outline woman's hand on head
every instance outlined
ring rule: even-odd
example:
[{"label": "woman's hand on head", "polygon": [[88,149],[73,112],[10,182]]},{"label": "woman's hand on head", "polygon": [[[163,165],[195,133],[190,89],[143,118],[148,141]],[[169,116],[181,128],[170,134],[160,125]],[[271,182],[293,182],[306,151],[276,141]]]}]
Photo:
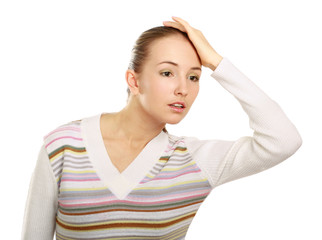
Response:
[{"label": "woman's hand on head", "polygon": [[211,69],[214,71],[219,64],[223,57],[218,54],[212,47],[204,36],[201,31],[192,27],[184,20],[180,18],[176,17],[172,17],[174,21],[165,21],[163,22],[164,26],[176,28],[183,32],[187,33],[189,38],[193,44],[200,58],[201,62],[202,65]]}]

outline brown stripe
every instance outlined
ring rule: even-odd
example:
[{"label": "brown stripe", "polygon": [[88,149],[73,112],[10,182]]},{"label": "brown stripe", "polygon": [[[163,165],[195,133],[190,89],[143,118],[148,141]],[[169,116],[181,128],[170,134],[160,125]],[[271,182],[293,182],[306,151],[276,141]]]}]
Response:
[{"label": "brown stripe", "polygon": [[50,158],[49,156],[50,159],[54,157],[60,153],[65,151],[66,150],[70,150],[74,152],[86,152],[86,149],[84,148],[80,148],[78,149],[68,146],[65,145],[63,146],[59,149],[57,149],[57,151],[50,154]]},{"label": "brown stripe", "polygon": [[82,227],[82,226],[77,227],[73,226],[69,226],[62,223],[57,219],[56,220],[57,224],[61,226],[63,228],[70,230],[79,231],[100,230],[111,228],[154,228],[152,229],[158,228],[162,228],[170,226],[187,219],[192,218],[194,217],[196,213],[195,212],[188,215],[178,219],[164,223],[128,223],[126,222],[122,223],[121,221],[118,223],[105,224],[101,225],[91,226],[86,226]]},{"label": "brown stripe", "polygon": [[164,209],[152,209],[148,210],[140,209],[142,210],[128,209],[121,209],[123,208],[105,210],[99,211],[88,212],[78,213],[71,213],[65,212],[59,209],[59,212],[63,214],[64,215],[77,216],[81,215],[96,214],[110,212],[119,211],[136,212],[157,212],[168,211],[178,209],[189,206],[204,202],[203,201],[203,200],[199,201],[198,201],[184,205],[181,205],[177,207],[173,207]]},{"label": "brown stripe", "polygon": [[185,147],[181,147],[177,146],[175,149],[175,151],[185,151],[188,149]]},{"label": "brown stripe", "polygon": [[165,160],[163,161],[168,161],[170,157],[171,156],[162,156],[159,158],[160,161]]}]

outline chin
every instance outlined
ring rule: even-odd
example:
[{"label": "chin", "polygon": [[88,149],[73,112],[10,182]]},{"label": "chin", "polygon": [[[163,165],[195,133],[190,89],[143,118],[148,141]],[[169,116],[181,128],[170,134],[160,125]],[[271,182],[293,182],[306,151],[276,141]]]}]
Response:
[{"label": "chin", "polygon": [[168,121],[167,124],[175,125],[179,123],[181,121]]},{"label": "chin", "polygon": [[166,124],[174,124],[172,125],[177,124],[182,121],[184,117],[180,116],[176,116],[178,117],[174,117],[170,119],[169,117],[166,122],[168,123]]}]

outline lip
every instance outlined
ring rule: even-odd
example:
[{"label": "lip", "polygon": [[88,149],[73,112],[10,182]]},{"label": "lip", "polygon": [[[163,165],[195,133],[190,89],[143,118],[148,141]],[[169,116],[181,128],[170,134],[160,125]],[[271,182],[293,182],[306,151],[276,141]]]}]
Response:
[{"label": "lip", "polygon": [[169,106],[175,104],[179,104],[183,105],[183,108],[186,108],[186,104],[183,102],[176,101],[178,102],[174,102],[170,104],[169,105]]},{"label": "lip", "polygon": [[[170,104],[167,105],[172,109],[177,112],[183,112],[186,107],[186,104],[183,102],[181,102],[177,101],[179,102],[174,102]],[[172,106],[170,106],[174,104],[180,104],[184,107],[182,108],[180,108]]]}]

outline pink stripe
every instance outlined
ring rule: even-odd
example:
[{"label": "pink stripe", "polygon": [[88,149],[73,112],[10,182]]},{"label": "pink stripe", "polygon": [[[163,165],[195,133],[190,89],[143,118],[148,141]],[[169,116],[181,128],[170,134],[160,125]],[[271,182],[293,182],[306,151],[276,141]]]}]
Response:
[{"label": "pink stripe", "polygon": [[56,138],[51,141],[45,146],[46,148],[51,144],[56,141],[60,139],[69,138],[76,140],[78,140],[82,141],[83,139],[82,138],[78,138],[71,136],[65,136],[57,138]]},{"label": "pink stripe", "polygon": [[80,129],[80,127],[60,127],[50,132],[42,138],[45,139],[46,139],[46,138],[54,133],[66,130],[72,130],[78,132],[82,131]]},{"label": "pink stripe", "polygon": [[88,174],[90,175],[83,174],[85,175],[81,174],[74,174],[76,175],[72,174],[69,174],[63,173],[63,177],[67,177],[78,178],[85,178],[85,176],[88,177],[97,177],[97,175],[95,174]]},{"label": "pink stripe", "polygon": [[190,167],[182,170],[183,171],[187,171],[185,170],[192,169],[188,172],[183,172],[182,174],[176,175],[172,177],[167,178],[162,176],[165,176],[170,175],[171,177],[175,171],[167,173],[163,172],[161,172],[155,177],[149,178],[151,177],[147,176],[139,183],[144,183],[150,181],[161,180],[165,180],[174,179],[174,178],[188,174],[201,172],[201,170],[194,165]]},{"label": "pink stripe", "polygon": [[[91,201],[103,201],[104,199],[104,202],[99,202],[100,204],[103,203],[111,203],[109,204],[116,203],[120,203],[120,202],[124,203],[128,203],[130,202],[132,204],[135,200],[139,202],[135,202],[137,203],[142,203],[144,200],[149,199],[156,199],[160,200],[160,197],[150,198],[144,198],[132,197],[127,199],[132,199],[129,201],[127,200],[128,201],[121,200],[123,201],[118,201],[113,195],[113,197],[106,198],[108,197],[94,198],[86,198],[86,200],[86,202]],[[208,190],[200,190],[198,191],[188,192],[184,193],[185,195],[189,194],[189,196],[183,198],[183,199],[192,197],[199,196],[206,194],[210,191]],[[67,203],[81,201],[85,200],[85,199],[72,199],[70,200],[60,200],[60,202]],[[178,196],[181,196],[181,198],[183,194],[182,193],[178,193],[180,194],[176,194],[164,196],[167,198]],[[169,199],[166,201],[178,201],[179,199],[177,198],[175,199]],[[193,196],[191,196],[191,193],[193,193]],[[148,203],[146,203],[141,204],[144,205]],[[72,205],[75,206],[77,205]]]},{"label": "pink stripe", "polygon": [[[175,147],[170,146],[172,145],[168,145],[167,150],[164,152],[168,152],[172,150],[175,150],[177,146]],[[179,145],[181,143],[185,143],[183,142],[185,141],[181,140],[177,142],[176,141],[176,145]]]},{"label": "pink stripe", "polygon": [[[209,192],[208,188],[207,190],[201,190],[188,192],[182,193],[176,193],[171,195],[167,195],[163,197],[162,196],[150,197],[145,198],[135,197],[131,197],[131,196],[127,199],[130,199],[134,201],[136,200],[141,202],[147,199],[148,200],[159,200],[163,198],[165,198],[165,200],[157,201],[162,203],[163,202],[174,201],[178,201],[179,199],[175,197],[181,197],[184,195],[189,195],[184,198],[188,198],[196,197],[196,196],[204,194]],[[155,201],[154,203],[156,203]],[[170,198],[172,199],[169,199]]]},{"label": "pink stripe", "polygon": [[[109,201],[105,201],[98,203],[93,203],[75,204],[59,204],[64,207],[69,207],[73,206],[73,207],[92,206],[102,205],[111,204],[116,204],[121,203],[137,205],[146,205],[154,205],[162,203],[166,203],[171,202],[185,200],[189,199],[193,197],[199,197],[207,195],[209,192],[209,190],[204,193],[192,196],[189,196],[181,198],[167,200],[151,202],[142,202],[127,201],[121,200]],[[180,196],[183,194],[177,194]],[[150,198],[149,199],[150,201]]]},{"label": "pink stripe", "polygon": [[[110,197],[94,198],[79,199],[63,200],[61,200],[59,201],[61,206],[66,206],[64,207],[73,206],[89,206],[102,205],[102,203],[107,204],[116,203],[120,202],[113,196]],[[70,203],[75,202],[77,201],[82,201],[91,202],[91,203],[73,204]],[[97,201],[95,202],[93,204],[93,201]],[[99,201],[101,202],[98,202]]]},{"label": "pink stripe", "polygon": [[95,179],[63,179],[62,177],[61,182],[83,182],[94,181],[98,181],[101,180],[97,178]]}]

